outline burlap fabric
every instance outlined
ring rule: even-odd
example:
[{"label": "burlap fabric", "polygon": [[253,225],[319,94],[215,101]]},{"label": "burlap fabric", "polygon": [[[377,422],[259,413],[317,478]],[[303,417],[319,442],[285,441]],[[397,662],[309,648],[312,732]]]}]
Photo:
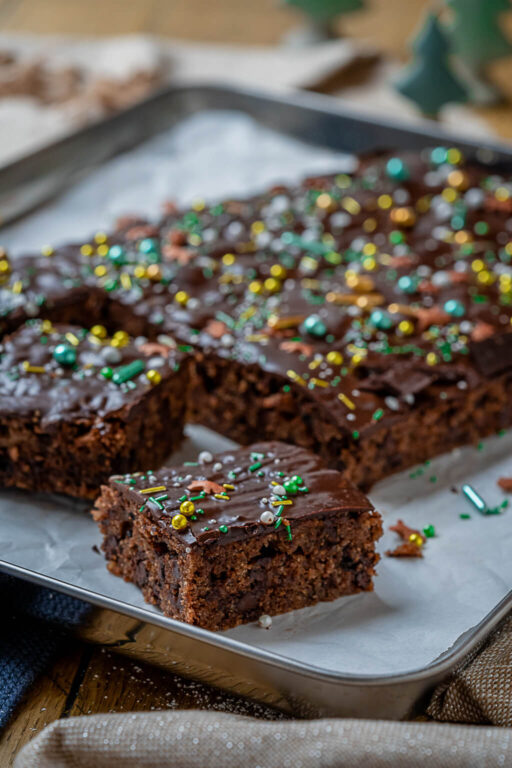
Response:
[{"label": "burlap fabric", "polygon": [[435,691],[427,712],[431,717],[460,724],[327,719],[310,721],[266,721],[226,714],[191,710],[123,715],[103,715],[60,720],[49,726],[19,753],[14,768],[110,768],[114,765],[130,768],[321,768],[361,767],[365,768],[435,766],[446,768],[512,766],[512,667],[512,616],[503,623],[484,648]]}]

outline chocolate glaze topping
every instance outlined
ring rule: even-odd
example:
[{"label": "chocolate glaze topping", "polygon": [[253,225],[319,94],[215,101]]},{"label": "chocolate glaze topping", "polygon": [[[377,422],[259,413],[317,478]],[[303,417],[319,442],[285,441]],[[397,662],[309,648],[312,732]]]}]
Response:
[{"label": "chocolate glaze topping", "polygon": [[281,392],[297,387],[325,408],[347,438],[362,436],[403,416],[426,394],[456,400],[487,378],[512,369],[512,179],[494,170],[465,162],[458,149],[438,147],[422,153],[378,154],[361,158],[354,173],[310,179],[293,188],[276,187],[250,200],[208,205],[200,201],[188,211],[171,210],[157,226],[138,221],[125,221],[111,237],[99,232],[90,242],[68,246],[34,257],[0,258],[0,330],[12,329],[29,316],[101,321],[111,329],[154,338],[171,333],[186,347],[275,373]]},{"label": "chocolate glaze topping", "polygon": [[[185,545],[197,544],[206,545],[214,541],[228,542],[250,535],[266,533],[276,527],[286,536],[293,528],[294,521],[315,517],[325,517],[333,514],[364,513],[377,514],[365,496],[336,472],[325,468],[320,459],[304,449],[277,442],[254,444],[251,448],[225,452],[214,457],[208,456],[208,461],[190,463],[180,467],[161,468],[153,473],[138,473],[110,478],[110,486],[119,491],[153,522],[158,532],[177,537]],[[182,529],[173,528],[173,518],[180,515],[187,520]],[[182,516],[183,503],[192,500],[193,512]],[[266,514],[266,523],[259,518],[269,511],[275,519]]]},{"label": "chocolate glaze topping", "polygon": [[94,418],[101,419],[122,409],[135,406],[150,388],[177,371],[183,355],[171,346],[149,342],[144,338],[133,340],[123,333],[108,337],[105,329],[97,326],[92,329],[95,333],[76,326],[53,324],[49,321],[33,320],[5,339],[0,346],[0,416],[6,416],[15,412],[22,416],[37,414],[43,429],[58,421]]}]

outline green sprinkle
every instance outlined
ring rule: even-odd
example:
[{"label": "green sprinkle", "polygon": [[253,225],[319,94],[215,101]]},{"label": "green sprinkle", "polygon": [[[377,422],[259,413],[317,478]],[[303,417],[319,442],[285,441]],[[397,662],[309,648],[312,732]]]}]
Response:
[{"label": "green sprinkle", "polygon": [[285,526],[287,533],[287,538],[290,542],[291,541],[293,537],[292,536],[291,528],[290,524],[285,524]]},{"label": "green sprinkle", "polygon": [[437,476],[433,475],[431,477],[430,475],[429,481],[432,483],[436,483],[437,481]]},{"label": "green sprinkle", "polygon": [[226,533],[228,532],[228,527],[226,525],[223,525],[219,526],[219,531],[225,534]]},{"label": "green sprinkle", "polygon": [[282,518],[280,517],[279,517],[276,522],[275,525],[275,529],[278,529],[282,522]]},{"label": "green sprinkle", "polygon": [[145,363],[141,360],[135,360],[124,366],[117,368],[112,377],[112,381],[118,385],[127,382],[145,370]]},{"label": "green sprinkle", "polygon": [[377,421],[378,421],[383,417],[384,413],[383,409],[378,408],[372,415],[372,420]]},{"label": "green sprinkle", "polygon": [[248,467],[250,472],[254,472],[259,469],[260,469],[262,465],[261,462],[258,461]]},{"label": "green sprinkle", "polygon": [[185,494],[178,498],[178,500],[181,502],[183,502],[187,500],[188,498],[186,494]]},{"label": "green sprinkle", "polygon": [[423,529],[423,534],[424,534],[426,538],[432,538],[436,535],[434,526],[433,525],[429,525],[424,528]]},{"label": "green sprinkle", "polygon": [[204,492],[203,494],[196,496],[190,497],[190,501],[193,501],[202,500],[205,496]]},{"label": "green sprinkle", "polygon": [[471,519],[471,515],[468,513],[462,513],[459,515],[460,519],[464,520]]}]

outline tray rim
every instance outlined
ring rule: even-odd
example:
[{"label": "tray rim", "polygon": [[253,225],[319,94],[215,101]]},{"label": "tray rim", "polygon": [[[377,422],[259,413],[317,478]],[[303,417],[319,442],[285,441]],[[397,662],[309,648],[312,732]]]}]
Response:
[{"label": "tray rim", "polygon": [[214,632],[191,625],[102,594],[0,559],[0,571],[85,601],[95,606],[113,611],[161,628],[235,653],[240,656],[263,662],[277,668],[317,680],[349,686],[378,687],[406,684],[428,680],[448,673],[480,644],[498,625],[512,609],[512,589],[508,592],[480,622],[457,638],[453,645],[437,659],[422,667],[399,673],[372,675],[362,675],[325,670],[314,665],[288,659],[280,654],[271,652]]},{"label": "tray rim", "polygon": [[[405,133],[427,141],[445,142],[474,151],[489,150],[500,159],[512,160],[512,148],[501,141],[484,141],[478,138],[460,137],[426,120],[413,125],[391,118],[382,119],[363,113],[328,96],[307,92],[274,93],[257,88],[247,88],[221,83],[180,84],[161,89],[147,99],[107,119],[97,121],[69,135],[11,162],[0,169],[0,186],[11,183],[11,177],[30,172],[34,164],[42,163],[55,152],[71,149],[85,139],[92,142],[96,136],[143,115],[145,110],[157,107],[162,100],[184,97],[199,100],[199,107],[191,111],[243,109],[238,103],[230,107],[212,105],[218,98],[244,99],[269,106],[290,107],[321,115],[354,121],[366,127],[379,128]],[[512,609],[512,588],[479,622],[456,639],[450,648],[427,665],[403,672],[377,675],[363,675],[326,670],[311,664],[306,664],[199,627],[192,626],[105,595],[1,559],[0,571],[64,593],[103,608],[132,617],[167,630],[251,659],[304,677],[350,687],[384,687],[422,682],[447,674],[486,638]],[[325,142],[310,140],[312,144],[325,146]],[[177,123],[187,115],[177,115]]]}]

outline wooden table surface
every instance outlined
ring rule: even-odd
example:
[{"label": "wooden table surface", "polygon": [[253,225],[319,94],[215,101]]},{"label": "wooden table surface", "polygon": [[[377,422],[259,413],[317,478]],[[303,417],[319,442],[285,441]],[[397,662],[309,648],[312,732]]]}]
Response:
[{"label": "wooden table surface", "polygon": [[[19,707],[10,725],[0,736],[0,767],[11,766],[17,751],[46,725],[58,718],[95,713],[202,707],[270,717],[276,716],[273,711],[247,701],[132,661],[97,647],[70,640],[68,652],[56,661],[51,669],[37,681]],[[203,41],[249,44],[276,44],[286,31],[296,25],[298,17],[290,10],[279,5],[277,0],[103,0],[0,0],[0,28],[3,32],[16,31],[59,34],[106,35],[142,32]],[[369,11],[352,15],[343,22],[344,31],[353,36],[369,40],[381,50],[398,57],[405,56],[407,42],[429,0],[369,0]],[[512,136],[511,109],[507,106],[486,110],[485,115],[502,136]],[[512,65],[507,62],[496,68],[497,76],[504,82],[511,81]]]}]

